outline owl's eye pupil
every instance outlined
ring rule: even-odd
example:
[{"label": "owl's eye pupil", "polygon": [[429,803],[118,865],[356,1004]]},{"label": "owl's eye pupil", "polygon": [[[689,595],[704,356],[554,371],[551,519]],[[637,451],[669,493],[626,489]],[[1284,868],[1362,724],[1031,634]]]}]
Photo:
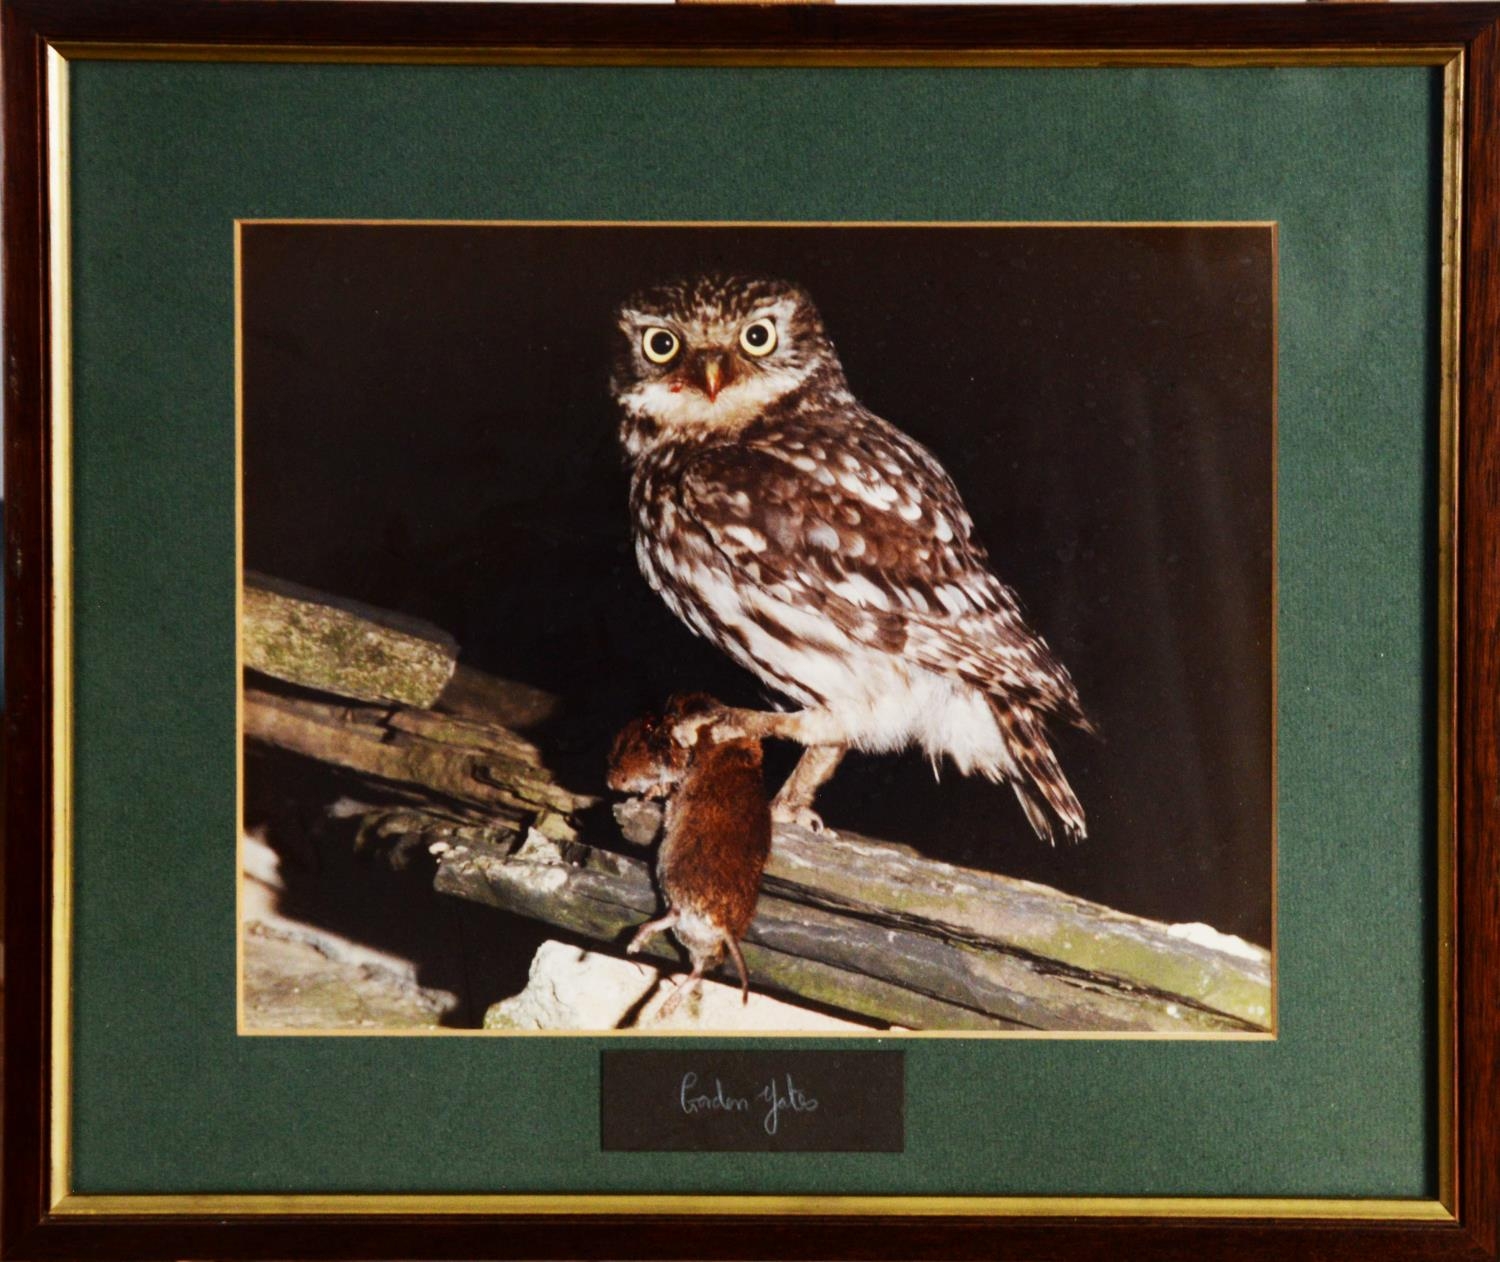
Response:
[{"label": "owl's eye pupil", "polygon": [[680,341],[676,334],[667,329],[660,327],[646,330],[642,339],[642,349],[646,357],[654,364],[665,365],[675,357],[680,347]]},{"label": "owl's eye pupil", "polygon": [[740,333],[740,344],[744,351],[755,357],[763,357],[768,355],[775,349],[777,340],[775,324],[768,318],[761,318],[746,326]]}]

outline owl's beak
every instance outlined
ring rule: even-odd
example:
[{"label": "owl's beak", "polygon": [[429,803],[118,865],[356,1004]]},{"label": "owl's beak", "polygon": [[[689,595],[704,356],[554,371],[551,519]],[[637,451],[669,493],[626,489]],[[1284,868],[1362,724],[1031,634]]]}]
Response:
[{"label": "owl's beak", "polygon": [[705,354],[699,362],[700,388],[712,403],[724,387],[729,384],[733,377],[731,363],[728,355],[723,352],[716,351]]}]

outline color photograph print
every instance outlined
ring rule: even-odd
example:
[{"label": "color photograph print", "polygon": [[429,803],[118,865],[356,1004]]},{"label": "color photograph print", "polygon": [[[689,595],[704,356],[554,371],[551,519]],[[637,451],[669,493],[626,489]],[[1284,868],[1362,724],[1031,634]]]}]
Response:
[{"label": "color photograph print", "polygon": [[1274,1034],[1274,650],[1275,232],[1271,224],[684,225],[246,221],[238,226],[242,827],[238,843],[239,1022],[242,1033],[866,1033],[1263,1038]]}]

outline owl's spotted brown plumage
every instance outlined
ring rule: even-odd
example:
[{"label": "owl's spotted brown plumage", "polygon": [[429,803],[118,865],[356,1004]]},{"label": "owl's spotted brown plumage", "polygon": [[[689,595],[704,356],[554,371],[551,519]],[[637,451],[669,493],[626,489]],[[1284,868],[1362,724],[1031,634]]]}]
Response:
[{"label": "owl's spotted brown plumage", "polygon": [[622,304],[612,387],[623,412],[621,436],[632,469],[631,506],[637,555],[644,575],[676,615],[802,709],[785,715],[735,711],[729,722],[746,732],[798,740],[807,751],[773,804],[777,818],[820,827],[810,803],[849,747],[886,752],[919,744],[930,756],[1011,785],[1037,835],[1052,840],[1054,816],[1067,836],[1084,837],[1085,815],[1057,761],[1045,727],[1051,717],[1089,728],[1069,673],[1024,621],[1013,593],[993,575],[957,490],[932,453],[856,401],[810,297],[796,285],[767,279],[703,276],[645,291]]}]

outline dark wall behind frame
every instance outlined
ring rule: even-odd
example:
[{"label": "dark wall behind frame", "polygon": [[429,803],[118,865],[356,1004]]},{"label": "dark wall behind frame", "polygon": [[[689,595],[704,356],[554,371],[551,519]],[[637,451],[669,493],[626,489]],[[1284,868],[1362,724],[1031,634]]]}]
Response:
[{"label": "dark wall behind frame", "polygon": [[1272,901],[1271,665],[1274,242],[1270,227],[687,228],[246,224],[243,229],[245,556],[247,566],[431,618],[454,631],[474,664],[560,693],[566,704],[547,740],[574,782],[595,788],[612,730],[672,689],[697,686],[750,705],[765,699],[753,679],[680,627],[639,579],[628,544],[625,485],[606,385],[613,304],[637,286],[697,267],[769,272],[800,280],[818,300],[858,397],[933,448],[960,484],[995,563],[1074,674],[1105,740],[1063,734],[1063,759],[1091,817],[1087,843],[1050,849],[1033,838],[1008,791],[946,771],[939,786],[921,756],[854,758],[824,797],[832,824],[906,841],[935,856],[1041,880],[1131,911],[1175,921],[1203,921],[1269,945]]}]

